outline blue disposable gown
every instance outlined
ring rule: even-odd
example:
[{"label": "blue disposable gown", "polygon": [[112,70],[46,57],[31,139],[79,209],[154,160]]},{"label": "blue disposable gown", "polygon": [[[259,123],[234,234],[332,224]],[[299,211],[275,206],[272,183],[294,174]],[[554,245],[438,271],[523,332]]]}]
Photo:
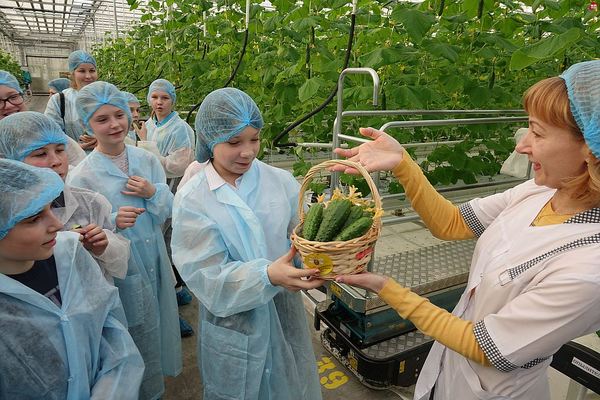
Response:
[{"label": "blue disposable gown", "polygon": [[137,137],[135,131],[131,130],[129,130],[127,135],[125,139],[125,143],[130,145],[135,146],[137,141]]},{"label": "blue disposable gown", "polygon": [[128,178],[110,159],[95,149],[75,168],[68,174],[68,184],[97,191],[105,196],[112,205],[113,209],[112,221],[114,222],[118,209],[123,206],[143,207],[147,211],[138,216],[134,227],[118,231],[129,240],[131,253],[128,264],[127,275],[124,280],[115,279],[124,307],[131,334],[145,360],[146,370],[140,398],[151,399],[159,397],[164,390],[163,375],[177,376],[182,370],[181,345],[177,305],[171,267],[161,229],[161,224],[170,216],[173,196],[165,182],[165,174],[158,160],[152,154],[134,147],[126,146],[129,168],[129,176],[138,175],[155,184],[156,192],[152,198],[146,199],[122,194]]},{"label": "blue disposable gown", "polygon": [[157,127],[153,118],[149,119],[145,125],[147,129],[147,141],[138,141],[137,145],[153,153],[158,157],[166,172],[167,178],[174,178],[183,176],[185,170],[194,158],[194,146],[195,142],[194,133],[191,127],[174,111],[170,118],[163,124]]},{"label": "blue disposable gown", "polygon": [[81,122],[76,107],[76,102],[78,91],[72,88],[68,88],[63,91],[65,99],[65,112],[64,121],[61,116],[60,107],[60,98],[58,93],[53,95],[49,100],[46,107],[45,114],[59,124],[60,126],[66,134],[77,142],[78,142],[80,136],[86,132],[84,126]]},{"label": "blue disposable gown", "polygon": [[36,399],[59,400],[104,399],[137,400],[144,369],[143,360],[127,330],[125,318],[117,290],[104,279],[97,264],[79,242],[79,235],[71,232],[59,232],[54,254],[62,303],[61,308],[38,292],[0,273],[0,333],[0,399]]},{"label": "blue disposable gown", "polygon": [[171,244],[174,261],[182,277],[201,303],[199,313],[198,357],[204,388],[204,399],[317,400],[321,398],[315,358],[301,295],[270,284],[267,274],[267,265],[290,250],[289,233],[294,224],[299,186],[295,179],[288,173],[255,160],[249,171],[244,174],[237,190],[226,184],[211,192],[203,169],[182,187],[175,196],[173,220],[173,235]]},{"label": "blue disposable gown", "polygon": [[130,249],[129,241],[119,234],[115,233],[115,226],[111,220],[112,206],[102,195],[97,192],[82,188],[65,185],[63,191],[65,206],[51,209],[64,226],[62,230],[71,230],[75,224],[83,227],[93,223],[102,228],[108,239],[108,244],[104,252],[100,256],[90,253],[97,262],[108,282],[113,283],[115,277],[123,279],[126,275]]}]

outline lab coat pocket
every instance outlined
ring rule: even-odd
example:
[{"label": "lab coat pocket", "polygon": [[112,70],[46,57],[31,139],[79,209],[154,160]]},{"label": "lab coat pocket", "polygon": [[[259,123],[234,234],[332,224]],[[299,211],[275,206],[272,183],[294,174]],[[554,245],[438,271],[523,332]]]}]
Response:
[{"label": "lab coat pocket", "polygon": [[145,314],[145,306],[143,288],[142,278],[140,274],[129,275],[123,280],[119,279],[115,279],[115,286],[117,286],[119,290],[119,294],[125,313],[128,325],[128,327],[134,327],[143,323],[143,318]]},{"label": "lab coat pocket", "polygon": [[471,366],[469,361],[462,359],[461,362],[460,367],[463,372],[466,384],[460,386],[463,388],[458,390],[462,393],[457,398],[469,398],[481,400],[511,400],[511,397],[510,397],[489,392],[482,387],[480,379],[478,375]]},{"label": "lab coat pocket", "polygon": [[211,324],[203,320],[202,325],[201,349],[200,353],[204,388],[204,397],[210,399],[245,399],[246,393],[246,374],[249,367],[248,362],[248,336],[236,331]]}]

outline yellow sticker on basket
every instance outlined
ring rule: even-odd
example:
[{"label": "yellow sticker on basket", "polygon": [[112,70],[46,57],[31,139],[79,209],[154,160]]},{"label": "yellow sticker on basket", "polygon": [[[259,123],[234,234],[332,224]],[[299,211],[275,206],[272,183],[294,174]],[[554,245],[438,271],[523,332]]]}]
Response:
[{"label": "yellow sticker on basket", "polygon": [[321,275],[325,275],[330,274],[333,270],[333,263],[330,257],[325,254],[313,253],[306,255],[303,259],[304,265],[311,269],[319,269]]}]

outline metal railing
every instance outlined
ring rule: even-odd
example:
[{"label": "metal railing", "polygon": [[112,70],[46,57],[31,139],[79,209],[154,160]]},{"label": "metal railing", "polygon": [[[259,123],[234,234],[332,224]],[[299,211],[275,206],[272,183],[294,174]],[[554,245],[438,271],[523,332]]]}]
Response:
[{"label": "metal railing", "polygon": [[[343,91],[344,81],[347,75],[354,74],[370,75],[373,82],[373,106],[377,106],[379,99],[380,80],[376,71],[370,68],[349,68],[342,71],[338,79],[337,102],[337,109],[333,127],[332,141],[328,143],[297,143],[300,147],[328,149],[348,146],[342,142],[365,143],[371,140],[365,138],[342,133],[342,125],[344,117],[411,116],[436,115],[440,116],[455,115],[473,115],[481,117],[395,121],[386,122],[378,129],[383,130],[438,126],[456,126],[480,124],[509,124],[526,122],[528,119],[523,110],[514,109],[500,110],[366,110],[343,110]],[[483,182],[472,184],[457,185],[437,189],[440,193],[523,182],[527,178],[521,179],[516,178],[497,182]],[[444,144],[449,145],[460,143],[461,140],[442,141],[402,144],[406,148],[411,148]],[[420,217],[416,216],[390,217],[385,218],[385,224],[395,223],[418,219]],[[331,172],[331,188],[333,189],[339,186],[339,172]],[[389,199],[403,197],[404,193],[383,195],[382,199]],[[380,189],[379,174],[374,172],[373,178]],[[332,157],[336,160],[337,154],[333,153]],[[479,115],[497,115],[483,117]]]}]

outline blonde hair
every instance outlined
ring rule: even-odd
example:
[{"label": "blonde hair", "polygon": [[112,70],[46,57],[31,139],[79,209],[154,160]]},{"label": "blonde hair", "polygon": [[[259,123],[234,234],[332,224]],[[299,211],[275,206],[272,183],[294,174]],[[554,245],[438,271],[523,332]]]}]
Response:
[{"label": "blonde hair", "polygon": [[[552,77],[540,81],[531,86],[525,93],[523,97],[523,104],[527,113],[551,125],[565,129],[572,133],[575,139],[584,141],[584,137],[571,112],[569,99],[565,81],[558,77]],[[566,179],[563,183],[568,190],[572,190],[574,199],[593,202],[597,205],[600,201],[600,160],[593,155],[590,150],[587,160],[587,170],[578,176]]]}]

